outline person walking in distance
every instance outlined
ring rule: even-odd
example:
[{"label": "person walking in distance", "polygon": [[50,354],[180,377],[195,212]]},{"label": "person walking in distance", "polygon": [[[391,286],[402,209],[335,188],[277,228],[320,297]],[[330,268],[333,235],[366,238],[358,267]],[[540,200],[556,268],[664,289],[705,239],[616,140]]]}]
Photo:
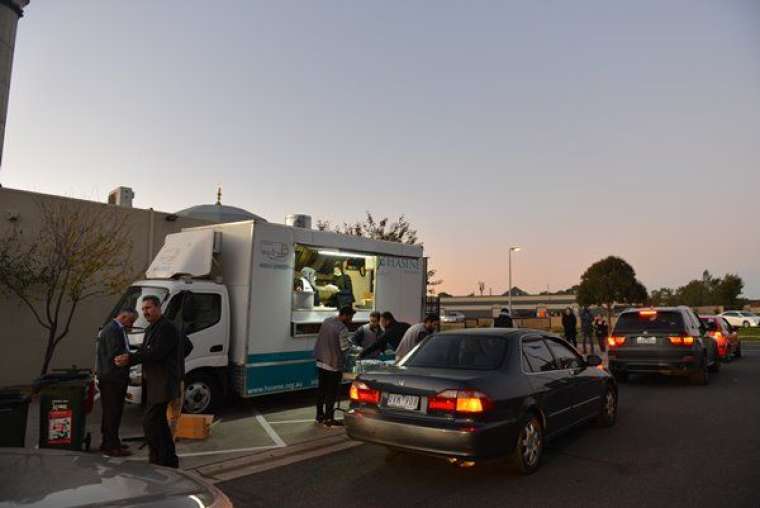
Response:
[{"label": "person walking in distance", "polygon": [[123,309],[118,312],[117,316],[104,327],[98,335],[96,347],[96,370],[102,410],[101,432],[102,440],[100,449],[105,455],[113,457],[122,457],[131,455],[126,445],[122,444],[119,437],[119,431],[129,379],[129,365],[119,366],[115,364],[115,357],[129,353],[129,343],[126,331],[132,327],[137,317],[137,312],[133,309]]},{"label": "person walking in distance", "polygon": [[355,310],[349,305],[340,308],[338,316],[330,317],[324,320],[320,327],[314,350],[314,354],[318,371],[318,390],[316,414],[316,421],[329,427],[343,424],[334,420],[334,409],[342,376],[345,360],[345,353],[350,347],[350,338],[351,334],[347,326],[352,321]]},{"label": "person walking in distance", "polygon": [[605,320],[600,315],[595,322],[595,334],[599,344],[600,350],[602,353],[606,352],[606,344],[609,333],[609,326]]},{"label": "person walking in distance", "polygon": [[167,418],[167,405],[178,396],[180,383],[179,348],[181,344],[179,331],[162,313],[160,300],[157,296],[149,295],[142,299],[142,312],[149,325],[146,329],[142,347],[135,354],[123,355],[116,358],[116,364],[131,365],[142,364],[142,373],[145,384],[146,409],[143,420],[143,428],[149,449],[149,463],[178,469],[179,463]]},{"label": "person walking in distance", "polygon": [[494,321],[493,328],[514,328],[514,323],[508,308],[502,308],[498,316]]},{"label": "person walking in distance", "polygon": [[575,315],[573,311],[570,307],[567,307],[564,312],[562,316],[562,324],[565,338],[570,342],[577,348],[577,320]]},{"label": "person walking in distance", "polygon": [[589,352],[587,348],[590,346],[590,353],[594,355],[594,319],[592,314],[588,307],[584,306],[581,311],[580,317],[581,325],[581,330],[583,342],[583,351],[585,355]]}]

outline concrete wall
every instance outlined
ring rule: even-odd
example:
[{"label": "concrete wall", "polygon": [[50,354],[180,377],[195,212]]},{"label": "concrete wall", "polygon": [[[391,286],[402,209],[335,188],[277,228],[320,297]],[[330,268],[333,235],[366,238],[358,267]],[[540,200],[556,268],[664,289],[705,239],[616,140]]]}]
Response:
[{"label": "concrete wall", "polygon": [[[37,324],[29,310],[13,297],[0,296],[0,386],[29,382],[39,375],[46,345],[46,336],[43,329]],[[69,367],[73,364],[83,367],[92,367],[94,360],[94,345],[98,328],[117,302],[119,296],[87,299],[77,311],[71,331],[57,348],[52,364],[54,368]],[[169,214],[141,209],[121,209],[128,213],[128,223],[132,232],[132,265],[144,275],[144,270],[162,245],[165,236],[182,228],[208,224],[204,221],[179,217],[172,221],[168,221]],[[40,224],[38,202],[52,203],[63,200],[90,210],[95,214],[109,210],[113,206],[100,203],[66,198],[4,188],[0,188],[0,233],[12,227],[20,228],[26,238],[35,238]],[[15,222],[9,221],[9,214],[19,217]]]}]

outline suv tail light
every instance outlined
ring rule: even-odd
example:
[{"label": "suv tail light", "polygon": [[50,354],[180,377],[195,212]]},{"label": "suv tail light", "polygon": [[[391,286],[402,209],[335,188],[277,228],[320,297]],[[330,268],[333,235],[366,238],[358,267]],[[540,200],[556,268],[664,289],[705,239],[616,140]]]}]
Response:
[{"label": "suv tail light", "polygon": [[709,332],[709,336],[713,337],[717,342],[722,343],[726,339],[724,335],[719,331],[714,331],[716,332]]},{"label": "suv tail light", "polygon": [[608,338],[608,345],[611,347],[615,347],[623,345],[627,339],[623,336],[611,336],[609,337]]},{"label": "suv tail light", "polygon": [[445,390],[428,399],[428,411],[437,411],[455,413],[477,414],[483,413],[493,408],[493,401],[486,395],[478,391],[460,390]]},{"label": "suv tail light", "polygon": [[371,388],[363,382],[358,381],[354,381],[351,386],[349,395],[352,401],[376,405],[379,403],[381,395],[380,391]]},{"label": "suv tail light", "polygon": [[672,336],[668,338],[673,345],[691,346],[694,344],[694,337],[690,336]]}]

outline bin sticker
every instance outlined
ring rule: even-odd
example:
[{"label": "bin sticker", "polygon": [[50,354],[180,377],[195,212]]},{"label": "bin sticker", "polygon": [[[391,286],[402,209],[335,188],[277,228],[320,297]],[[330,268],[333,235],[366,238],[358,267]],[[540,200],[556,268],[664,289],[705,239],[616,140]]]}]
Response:
[{"label": "bin sticker", "polygon": [[49,411],[48,416],[49,420],[48,437],[48,444],[71,444],[72,440],[72,409],[59,409]]}]

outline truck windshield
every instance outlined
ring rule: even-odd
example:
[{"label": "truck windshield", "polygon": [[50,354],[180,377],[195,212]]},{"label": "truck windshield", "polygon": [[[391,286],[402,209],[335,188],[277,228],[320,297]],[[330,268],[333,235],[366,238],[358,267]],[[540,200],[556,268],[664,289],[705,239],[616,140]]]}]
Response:
[{"label": "truck windshield", "polygon": [[507,347],[507,341],[502,337],[467,335],[434,335],[423,342],[410,358],[404,362],[404,366],[413,367],[454,369],[477,370],[496,370],[502,365]]},{"label": "truck windshield", "polygon": [[162,303],[165,301],[169,293],[168,289],[159,287],[141,286],[131,286],[126,291],[114,308],[104,324],[106,324],[117,316],[119,311],[126,308],[135,309],[138,313],[138,317],[134,324],[134,328],[144,328],[148,326],[148,323],[142,315],[140,311],[142,300],[145,296],[153,295],[159,298]]}]

